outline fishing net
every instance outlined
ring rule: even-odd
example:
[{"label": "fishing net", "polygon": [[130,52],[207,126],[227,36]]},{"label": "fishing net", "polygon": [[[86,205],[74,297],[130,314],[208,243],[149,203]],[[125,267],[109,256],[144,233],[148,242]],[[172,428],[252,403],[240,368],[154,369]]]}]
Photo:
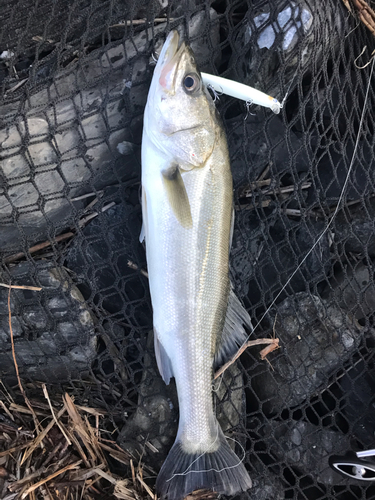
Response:
[{"label": "fishing net", "polygon": [[[261,358],[261,346],[251,347],[225,373],[213,393],[217,414],[225,433],[236,441],[235,450],[243,458],[255,485],[240,498],[273,499],[375,499],[374,484],[340,475],[329,466],[329,456],[375,448],[374,277],[375,241],[374,89],[371,56],[375,43],[371,2],[331,0],[140,1],[100,0],[3,0],[0,4],[0,230],[1,283],[22,286],[18,289],[0,289],[1,450],[9,449],[16,430],[3,430],[6,417],[25,424],[21,406],[27,406],[18,386],[20,380],[33,408],[42,408],[42,383],[46,383],[57,415],[62,394],[68,393],[77,406],[99,410],[101,443],[110,442],[144,466],[142,480],[153,491],[155,477],[176,437],[178,409],[174,385],[166,387],[158,374],[153,351],[152,316],[144,248],[139,241],[141,214],[139,195],[141,169],[140,156],[143,113],[156,57],[168,32],[175,27],[190,42],[201,70],[250,85],[285,102],[280,114],[220,94],[216,102],[227,133],[234,183],[236,221],[231,256],[231,277],[235,290],[257,326],[251,338],[278,338],[280,348]],[[106,455],[110,477],[133,478],[131,464],[114,453]],[[95,499],[101,483],[109,498],[124,498],[102,474],[89,491],[82,483],[69,486]],[[0,490],[6,499],[12,480],[10,454],[3,453],[1,466],[10,476],[0,475]],[[49,488],[50,499],[68,487],[62,473]],[[150,495],[145,488],[133,494],[129,486],[129,499]],[[61,429],[55,426],[55,440],[64,439]],[[87,413],[87,423],[98,415]]]}]

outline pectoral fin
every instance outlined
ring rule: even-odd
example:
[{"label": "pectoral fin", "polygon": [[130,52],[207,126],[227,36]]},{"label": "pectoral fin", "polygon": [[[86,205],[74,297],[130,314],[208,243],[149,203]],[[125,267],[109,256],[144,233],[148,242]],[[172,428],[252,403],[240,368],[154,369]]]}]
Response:
[{"label": "pectoral fin", "polygon": [[163,181],[167,194],[169,203],[177,219],[184,228],[192,228],[192,219],[190,205],[185,186],[179,169],[177,165],[175,165],[162,172]]},{"label": "pectoral fin", "polygon": [[251,332],[253,329],[250,316],[244,308],[232,289],[231,287],[229,295],[227,311],[222,334],[220,341],[217,346],[217,351],[214,360],[214,368],[215,370],[228,361],[237,351],[242,344],[247,340],[248,334],[243,326],[246,326]]}]

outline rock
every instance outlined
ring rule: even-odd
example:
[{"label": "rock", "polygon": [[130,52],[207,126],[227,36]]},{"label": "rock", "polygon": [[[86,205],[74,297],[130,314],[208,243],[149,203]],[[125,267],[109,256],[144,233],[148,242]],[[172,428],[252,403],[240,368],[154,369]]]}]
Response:
[{"label": "rock", "polygon": [[104,308],[107,312],[125,317],[129,323],[137,327],[152,327],[151,309],[145,306],[145,301],[149,296],[147,279],[128,265],[129,260],[137,264],[140,270],[146,268],[145,252],[139,242],[139,236],[141,229],[141,211],[139,205],[135,207],[130,203],[123,201],[121,205],[114,206],[106,211],[102,212],[83,229],[81,235],[74,239],[66,255],[65,265],[75,273],[75,279],[86,300],[92,300],[97,307]]},{"label": "rock", "polygon": [[308,422],[291,420],[287,422],[279,422],[270,420],[260,431],[266,441],[266,445],[269,452],[275,459],[295,469],[301,474],[305,474],[313,477],[317,482],[328,485],[345,484],[349,481],[333,470],[329,465],[328,460],[331,455],[344,454],[351,446],[350,438],[342,433],[319,426],[316,426]]},{"label": "rock", "polygon": [[[123,39],[126,26],[125,20],[137,19],[146,17],[151,21],[150,6],[155,17],[160,17],[164,0],[158,1],[138,0],[134,5],[128,2],[117,3],[109,8],[105,3],[93,8],[90,0],[81,0],[76,4],[71,4],[68,9],[64,4],[51,8],[50,0],[41,0],[38,4],[32,3],[25,3],[21,6],[8,5],[3,7],[0,13],[0,25],[4,27],[4,36],[7,41],[6,46],[12,49],[0,53],[0,62],[5,59],[10,59],[13,71],[9,71],[8,65],[0,65],[0,83],[4,79],[3,84],[7,90],[24,78],[28,78],[28,85],[32,86],[45,84],[47,79],[51,77],[57,68],[65,68],[68,63],[78,58],[97,47],[101,47],[103,42],[103,29],[110,33],[110,40]],[[46,20],[41,31],[40,19]]]},{"label": "rock", "polygon": [[[174,441],[177,432],[178,418],[178,400],[174,380],[167,386],[159,374],[153,350],[153,332],[151,331],[148,337],[147,344],[148,348],[143,361],[143,367],[142,380],[138,388],[139,397],[135,413],[126,423],[122,429],[118,438],[118,444],[125,450],[137,457],[136,451],[142,452],[146,464],[160,468],[168,453]],[[145,445],[146,441],[150,442],[157,451]]]},{"label": "rock", "polygon": [[[234,36],[236,51],[233,55],[230,64],[234,78],[281,100],[285,96],[279,95],[294,83],[296,84],[301,74],[317,71],[321,68],[323,59],[338,49],[338,41],[344,30],[345,19],[343,7],[330,8],[330,4],[324,4],[324,16],[321,1],[313,4],[304,0],[287,1],[274,3],[259,0],[254,2],[246,17]],[[337,33],[337,37],[332,37],[332,33]]]},{"label": "rock", "polygon": [[375,303],[374,264],[370,261],[367,266],[362,262],[349,263],[332,278],[329,285],[325,289],[323,293],[323,297],[328,297],[333,301],[335,300],[340,307],[358,320],[364,320],[375,313]]},{"label": "rock", "polygon": [[[375,168],[373,154],[373,148],[364,142],[359,141],[357,154],[354,159],[349,177],[348,177],[348,171],[354,151],[353,143],[349,142],[343,147],[339,141],[338,141],[326,147],[321,147],[316,153],[315,165],[312,170],[312,184],[308,191],[308,196],[305,202],[309,208],[322,208],[335,207],[345,187],[343,203],[350,201],[356,201],[360,200],[364,204],[364,199],[370,197],[373,193],[373,186],[375,183]],[[347,177],[349,182],[345,185]]]},{"label": "rock", "polygon": [[[98,72],[100,67],[109,68],[114,68],[123,67],[126,60],[131,60],[140,54],[145,55],[150,55],[152,46],[158,54],[164,42],[167,28],[167,23],[160,23],[152,28],[149,28],[133,36],[132,39],[126,40],[124,44],[119,44],[104,53],[97,67]],[[191,47],[194,52],[198,66],[205,66],[208,60],[212,59],[210,49],[206,47],[209,44],[218,44],[219,40],[219,23],[217,14],[215,10],[210,8],[208,13],[204,10],[200,10],[193,14],[189,19],[187,33],[182,23],[174,28],[179,32],[182,39],[186,39],[187,34]]]},{"label": "rock", "polygon": [[274,326],[275,336],[280,339],[280,350],[273,353],[270,359],[272,369],[267,363],[261,362],[256,363],[250,370],[251,386],[261,407],[263,412],[267,415],[279,413],[284,409],[296,406],[309,398],[318,391],[322,390],[326,387],[329,377],[357,350],[363,335],[363,330],[351,316],[341,309],[333,302],[325,301],[309,293],[301,292],[285,299],[270,315],[270,324]]},{"label": "rock", "polygon": [[[214,384],[214,405],[216,409],[216,415],[222,429],[227,436],[233,436],[244,448],[245,444],[244,437],[241,437],[241,431],[245,423],[243,419],[245,414],[245,399],[243,375],[237,364],[234,362]],[[229,445],[236,451],[236,443],[230,440]],[[240,450],[237,450],[238,455],[242,457]]]},{"label": "rock", "polygon": [[[121,180],[126,181],[140,174],[140,166],[135,162],[131,171],[117,149],[118,143],[131,139],[131,135],[122,116],[121,108],[123,87],[121,71],[113,71],[105,83],[106,89],[96,86],[71,95],[81,71],[87,70],[86,77],[90,76],[89,66],[63,77],[56,76],[55,84],[48,90],[43,90],[33,96],[32,106],[23,117],[8,116],[14,123],[0,130],[2,182],[10,186],[0,197],[0,224],[1,230],[0,249],[5,250],[11,246],[14,251],[19,249],[21,242],[20,233],[25,232],[29,246],[36,242],[47,238],[47,220],[51,220],[57,228],[64,228],[73,223],[76,212],[82,204],[72,203],[70,199]],[[61,96],[55,105],[51,93],[57,98],[59,92],[66,93],[65,99]],[[111,99],[107,102],[105,92],[111,93]],[[17,217],[18,224],[11,223]]]},{"label": "rock", "polygon": [[[237,295],[242,299],[249,294],[249,284],[253,278],[261,254],[262,254],[267,236],[264,221],[259,220],[259,215],[256,211],[246,210],[239,210],[235,212],[235,222],[230,257],[230,276]],[[276,213],[274,217],[269,217],[268,221],[270,225],[275,222]]]},{"label": "rock", "polygon": [[[94,319],[77,287],[73,285],[66,270],[44,262],[34,266],[25,262],[13,268],[11,274],[12,284],[41,286],[43,291],[12,290],[11,295],[12,327],[14,337],[15,353],[20,375],[29,380],[59,383],[68,382],[90,368],[96,353],[96,337],[94,329]],[[14,361],[12,356],[7,303],[8,290],[0,289],[0,361],[1,377],[12,381],[16,380]]]},{"label": "rock", "polygon": [[[69,200],[80,195],[119,182],[140,177],[140,167],[137,163],[130,170],[117,148],[118,144],[125,141],[134,143],[134,134],[140,140],[139,120],[142,116],[152,75],[152,67],[148,64],[154,37],[161,42],[167,28],[166,22],[139,33],[112,47],[95,50],[75,63],[54,74],[53,82],[41,90],[24,95],[19,101],[13,102],[9,100],[0,108],[0,159],[2,168],[0,174],[0,185],[7,185],[7,191],[0,194],[0,251],[12,247],[13,252],[20,249],[21,242],[20,233],[25,232],[29,246],[48,237],[48,219],[60,227],[66,227],[74,221],[76,207]],[[208,12],[200,10],[190,18],[188,29],[193,49],[197,51],[197,60],[204,70],[210,66],[212,46],[219,47],[219,24],[216,12],[211,8]],[[184,25],[179,26],[181,33]]]},{"label": "rock", "polygon": [[375,435],[375,401],[374,397],[375,377],[375,371],[372,365],[367,365],[362,359],[356,365],[350,368],[338,382],[338,384],[342,392],[342,397],[341,402],[342,412],[349,426],[349,431],[351,435],[362,442],[364,449],[367,449],[373,446]]},{"label": "rock", "polygon": [[285,500],[284,490],[284,486],[279,478],[267,470],[264,476],[260,476],[250,473],[251,478],[252,482],[252,487],[247,493],[247,498],[250,500]]},{"label": "rock", "polygon": [[[312,253],[308,256],[301,266],[298,272],[292,275],[322,233],[325,226],[321,222],[306,218],[302,223],[291,221],[287,216],[281,216],[276,209],[274,213],[259,223],[259,213],[248,215],[240,211],[236,212],[237,222],[235,226],[231,264],[234,273],[242,296],[246,291],[250,303],[255,307],[271,303],[292,276],[286,288],[286,292],[293,293],[305,290],[309,287],[317,284],[326,278],[331,266],[328,235],[327,233],[322,237]],[[285,291],[279,298],[285,297]]]},{"label": "rock", "polygon": [[[233,178],[235,188],[255,181],[268,165],[271,165],[270,171],[275,183],[286,173],[294,172],[295,176],[300,173],[307,172],[311,166],[310,159],[312,155],[311,145],[306,146],[301,136],[288,129],[279,117],[275,115],[271,115],[266,111],[260,111],[250,115],[244,121],[244,113],[225,121],[227,132]],[[288,133],[288,142],[284,139]],[[250,164],[252,168],[248,169]]]},{"label": "rock", "polygon": [[[213,72],[215,65],[220,64],[221,55],[220,40],[220,36],[219,32],[220,26],[219,18],[217,13],[212,7],[205,11],[200,10],[188,17],[188,28],[187,33],[183,28],[183,24],[176,27],[179,32],[182,39],[187,39],[194,53],[199,70],[205,72]],[[161,49],[163,41],[159,39],[155,46],[155,50],[158,54]],[[183,9],[187,8],[183,5]],[[186,10],[183,15],[185,15]]]},{"label": "rock", "polygon": [[368,256],[375,259],[375,230],[374,226],[375,214],[375,198],[370,197],[361,201],[361,202],[352,206],[345,207],[345,209],[339,211],[335,218],[333,227],[334,237],[336,244],[343,247],[346,253],[354,253],[361,256]]}]

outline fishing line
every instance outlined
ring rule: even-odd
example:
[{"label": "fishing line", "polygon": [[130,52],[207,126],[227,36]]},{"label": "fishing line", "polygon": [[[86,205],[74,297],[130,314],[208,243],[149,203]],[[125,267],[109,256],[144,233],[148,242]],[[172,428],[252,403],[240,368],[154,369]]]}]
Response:
[{"label": "fishing line", "polygon": [[[287,281],[268,307],[255,326],[253,331],[257,328],[274,305],[277,300],[296,274],[329,229],[333,221],[339,210],[349,179],[352,170],[362,128],[369,92],[374,67],[375,59],[372,60],[370,73],[363,107],[360,120],[359,127],[354,148],[354,149],[349,167],[342,190],[335,209],[327,225],[312,247],[305,256]],[[243,345],[247,343],[245,342],[251,337],[249,335]]]},{"label": "fishing line", "polygon": [[179,476],[184,476],[191,472],[208,472],[204,470],[200,471],[189,471],[189,470],[194,464],[196,462],[207,453],[208,453],[210,449],[214,446],[218,439],[219,433],[218,429],[217,428],[217,433],[215,439],[211,445],[203,452],[194,459],[191,463],[185,470],[184,472],[180,473],[174,473],[170,479],[166,480],[166,482],[167,482],[171,481],[174,477]]},{"label": "fishing line", "polygon": [[212,471],[219,473],[223,472],[223,471],[236,468],[241,465],[244,461],[246,457],[246,453],[245,449],[236,439],[229,437],[225,437],[225,439],[229,439],[235,442],[241,449],[243,453],[242,457],[236,465],[230,466],[225,467],[218,469],[213,468],[200,470],[189,470],[195,462],[196,462],[207,453],[208,453],[217,440],[219,435],[219,430],[217,433],[215,440],[206,451],[202,453],[187,467],[183,473],[174,473],[171,478],[166,480],[166,482],[171,481],[174,477],[179,476],[185,476],[191,473],[204,473]]},{"label": "fishing line", "polygon": [[[219,391],[223,380],[223,376],[220,376],[217,381],[215,380],[213,381],[212,386],[212,391],[216,393]],[[216,401],[214,401],[215,408],[214,408],[216,412]]]}]

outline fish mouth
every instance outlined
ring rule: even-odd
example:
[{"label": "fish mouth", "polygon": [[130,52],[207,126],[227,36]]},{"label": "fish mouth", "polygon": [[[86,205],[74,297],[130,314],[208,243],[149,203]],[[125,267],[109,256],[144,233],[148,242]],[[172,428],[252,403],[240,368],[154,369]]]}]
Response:
[{"label": "fish mouth", "polygon": [[169,34],[165,42],[161,53],[159,57],[158,63],[160,74],[159,79],[159,83],[162,89],[166,92],[173,93],[175,81],[175,77],[177,73],[180,57],[186,46],[184,41],[179,47],[180,38],[179,34],[176,30],[172,30]]},{"label": "fish mouth", "polygon": [[163,66],[169,62],[173,58],[176,53],[178,49],[179,43],[179,38],[180,40],[179,34],[176,30],[172,30],[169,34],[163,46],[162,50],[158,59],[158,63],[161,63]]}]

